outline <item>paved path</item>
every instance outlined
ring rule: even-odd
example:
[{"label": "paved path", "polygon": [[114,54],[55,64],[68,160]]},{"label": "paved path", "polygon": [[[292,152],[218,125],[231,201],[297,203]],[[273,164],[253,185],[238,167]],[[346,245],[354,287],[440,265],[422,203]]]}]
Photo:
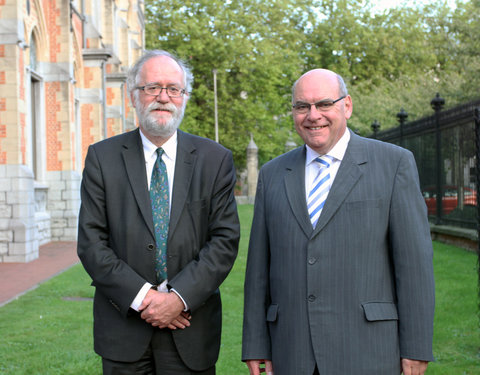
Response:
[{"label": "paved path", "polygon": [[35,288],[41,283],[64,271],[79,262],[76,252],[76,242],[51,242],[40,247],[39,252],[39,258],[33,261],[26,263],[0,263],[0,307],[11,301],[26,292]]}]

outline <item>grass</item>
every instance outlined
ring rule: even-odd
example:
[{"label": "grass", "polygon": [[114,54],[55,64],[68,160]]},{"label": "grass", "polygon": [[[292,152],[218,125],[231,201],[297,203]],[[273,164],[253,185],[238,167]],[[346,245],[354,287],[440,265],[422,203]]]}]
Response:
[{"label": "grass", "polygon": [[477,289],[477,282],[478,281],[476,255],[458,248],[439,243],[434,243],[434,261],[436,284],[436,310],[434,326],[434,354],[437,361],[430,365],[428,374],[443,375],[462,374],[480,374],[480,343]]},{"label": "grass", "polygon": [[[79,264],[41,285],[36,289],[0,308],[0,375],[20,375],[25,374],[40,375],[71,374],[92,375],[101,373],[101,360],[93,351],[92,326],[92,303],[93,289],[88,276]],[[435,324],[434,351],[437,361],[429,366],[427,375],[471,375],[480,374],[480,343],[477,307],[477,288],[476,255],[458,248],[434,242],[435,254],[436,293],[437,297]],[[239,212],[242,224],[242,234],[238,258],[232,271],[222,286],[222,297],[224,310],[222,344],[217,370],[218,375],[248,375],[247,367],[240,360],[243,305],[243,280],[252,212],[252,206],[239,206]]]}]

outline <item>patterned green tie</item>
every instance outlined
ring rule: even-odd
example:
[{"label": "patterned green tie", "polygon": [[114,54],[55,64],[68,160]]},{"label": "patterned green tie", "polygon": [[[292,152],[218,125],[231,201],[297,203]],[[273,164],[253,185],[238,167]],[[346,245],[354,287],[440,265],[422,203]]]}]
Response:
[{"label": "patterned green tie", "polygon": [[167,245],[169,222],[169,191],[168,178],[165,164],[162,159],[162,155],[165,151],[161,148],[156,149],[157,159],[152,172],[150,187],[150,195],[152,207],[153,220],[155,232],[156,244],[155,269],[157,277],[157,281],[159,284],[167,278]]}]

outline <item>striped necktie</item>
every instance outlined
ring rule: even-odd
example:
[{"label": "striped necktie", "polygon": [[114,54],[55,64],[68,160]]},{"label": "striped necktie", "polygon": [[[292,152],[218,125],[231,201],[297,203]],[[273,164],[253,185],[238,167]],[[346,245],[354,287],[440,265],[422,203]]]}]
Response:
[{"label": "striped necktie", "polygon": [[313,182],[312,187],[308,195],[307,204],[309,215],[313,228],[316,226],[330,189],[331,183],[329,168],[333,160],[331,156],[324,155],[324,156],[315,158],[315,162],[318,163],[319,171]]},{"label": "striped necktie", "polygon": [[169,222],[169,191],[168,178],[165,164],[162,159],[162,155],[165,151],[161,148],[156,149],[157,157],[152,173],[150,187],[150,194],[156,242],[155,267],[157,278],[157,282],[160,283],[167,278],[167,245]]}]

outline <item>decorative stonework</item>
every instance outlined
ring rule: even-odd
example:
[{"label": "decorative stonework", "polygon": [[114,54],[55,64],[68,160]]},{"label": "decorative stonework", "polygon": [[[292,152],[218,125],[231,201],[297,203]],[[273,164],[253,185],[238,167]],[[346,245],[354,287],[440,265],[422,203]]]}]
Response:
[{"label": "decorative stonework", "polygon": [[0,180],[8,182],[4,184],[0,184],[0,260],[3,262],[27,262],[38,258],[38,250],[37,229],[35,221],[35,209],[34,186],[33,174],[25,165],[0,165]]},{"label": "decorative stonework", "polygon": [[0,262],[27,262],[38,257],[38,246],[51,241],[76,241],[80,199],[79,192],[84,158],[90,144],[135,128],[134,112],[126,96],[125,79],[128,68],[142,53],[144,35],[143,0],[98,0],[66,1],[62,0],[36,1],[0,0]]},{"label": "decorative stonework", "polygon": [[51,225],[50,214],[47,210],[48,196],[48,186],[44,185],[41,185],[37,183],[34,188],[35,190],[35,221],[37,228],[37,238],[40,246],[51,241]]}]

